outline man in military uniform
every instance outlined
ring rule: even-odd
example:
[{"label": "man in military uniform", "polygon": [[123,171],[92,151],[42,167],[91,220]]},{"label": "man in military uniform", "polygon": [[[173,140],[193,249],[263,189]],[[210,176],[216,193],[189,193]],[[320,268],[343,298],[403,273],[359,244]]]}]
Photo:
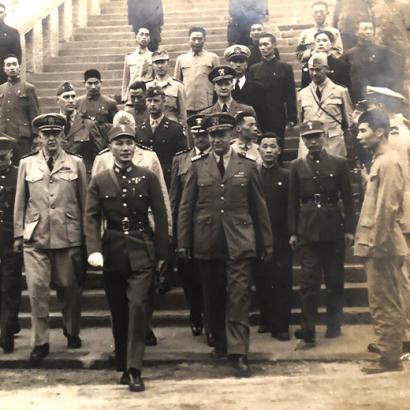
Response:
[{"label": "man in military uniform", "polygon": [[169,119],[164,113],[165,96],[164,91],[161,87],[156,86],[147,89],[147,105],[150,116],[149,119],[136,126],[137,142],[150,148],[157,154],[160,161],[167,186],[169,189],[171,176],[172,160],[173,156],[178,152],[187,148],[187,139],[183,132],[182,126],[176,122]]},{"label": "man in military uniform", "polygon": [[[354,217],[354,205],[347,160],[330,154],[324,149],[326,130],[324,124],[318,121],[307,121],[300,126],[300,133],[308,150],[307,156],[293,160],[290,167],[289,192],[289,208],[288,213],[290,241],[291,248],[298,250],[301,266],[301,275],[300,292],[302,311],[301,328],[294,333],[296,337],[303,340],[307,346],[315,344],[315,326],[321,282],[323,273],[327,291],[327,325],[326,338],[340,337],[342,321],[344,277],[344,247],[353,245]],[[339,206],[340,200],[343,204],[344,216]]]},{"label": "man in military uniform", "polygon": [[108,133],[112,126],[113,117],[118,111],[117,105],[115,101],[109,97],[101,93],[102,81],[100,72],[95,69],[90,69],[85,71],[84,76],[84,82],[86,90],[86,95],[79,97],[77,103],[77,111],[82,117],[90,119],[96,123],[105,141],[108,141]]},{"label": "man in military uniform", "polygon": [[73,86],[68,82],[64,82],[57,88],[57,102],[60,108],[60,114],[64,116],[66,120],[66,125],[64,129],[65,137],[65,144],[64,148],[70,152],[80,154],[82,157],[87,171],[90,175],[94,160],[97,154],[106,147],[107,143],[101,134],[95,122],[87,118],[82,117],[78,112],[76,108],[77,102],[76,92]]},{"label": "man in military uniform", "polygon": [[155,77],[153,81],[151,81],[146,84],[147,88],[154,86],[158,86],[162,88],[165,95],[164,114],[170,119],[179,123],[183,126],[186,126],[187,114],[185,90],[183,84],[178,80],[174,80],[169,74],[169,57],[166,50],[160,50],[162,51],[157,51],[152,54],[152,60]]},{"label": "man in military uniform", "polygon": [[375,108],[363,113],[358,119],[358,141],[367,149],[373,151],[373,159],[368,178],[365,195],[356,231],[354,254],[363,258],[368,282],[369,302],[370,312],[375,325],[379,358],[378,362],[365,366],[362,370],[366,373],[379,373],[389,371],[398,371],[403,369],[400,359],[402,352],[402,339],[404,335],[405,315],[404,297],[409,297],[402,292],[403,273],[402,269],[405,257],[409,252],[404,235],[399,224],[403,213],[403,197],[405,190],[405,174],[397,153],[388,143],[388,137],[390,126],[387,114],[380,109]]},{"label": "man in military uniform", "polygon": [[275,134],[271,133],[261,134],[259,150],[262,159],[261,172],[263,184],[273,237],[273,258],[267,261],[259,261],[254,272],[254,281],[260,312],[260,320],[259,333],[271,333],[272,337],[280,341],[286,341],[290,339],[289,328],[291,312],[293,274],[292,267],[292,251],[289,245],[288,218],[289,171],[279,165],[279,158],[281,150]]},{"label": "man in military uniform", "polygon": [[16,56],[19,62],[21,62],[22,54],[21,46],[20,41],[20,34],[16,29],[9,26],[5,24],[4,20],[7,14],[6,11],[6,7],[4,3],[0,3],[0,66],[2,67],[0,71],[0,85],[6,82],[8,78],[7,74],[3,71],[4,61],[6,56],[12,54]]},{"label": "man in military uniform", "polygon": [[266,92],[262,85],[247,78],[246,72],[248,68],[248,60],[250,56],[250,51],[248,47],[241,45],[235,45],[227,48],[224,53],[225,58],[236,72],[232,94],[233,99],[241,103],[252,106],[255,111],[262,130],[264,129],[264,123],[266,115]]},{"label": "man in military uniform", "polygon": [[[110,149],[115,162],[113,166],[93,176],[88,189],[85,224],[85,229],[89,263],[93,266],[103,266],[105,290],[111,313],[117,365],[117,370],[123,372],[120,380],[120,384],[128,384],[131,391],[138,392],[145,389],[141,375],[149,295],[154,279],[155,268],[158,262],[165,259],[168,253],[168,230],[166,212],[163,195],[157,176],[146,168],[136,166],[132,163],[135,147],[135,134],[133,129],[123,124],[112,129],[109,135]],[[148,210],[150,206],[155,222],[155,230],[151,228],[148,219]],[[103,238],[101,239],[102,216],[106,221]]]},{"label": "man in military uniform", "polygon": [[123,102],[129,102],[129,86],[136,81],[142,81],[147,82],[153,79],[152,61],[151,60],[152,52],[148,50],[148,46],[150,39],[150,33],[148,29],[144,27],[141,27],[136,34],[136,41],[137,45],[135,51],[126,55],[125,57],[123,73],[121,97]]},{"label": "man in military uniform", "polygon": [[14,252],[13,247],[13,214],[17,177],[17,167],[12,164],[11,160],[16,140],[0,132],[0,244],[0,330],[1,334],[0,341],[0,346],[5,353],[11,353],[14,349],[14,334],[19,331],[18,315],[21,296],[21,286],[22,256],[21,252]]},{"label": "man in military uniform", "polygon": [[125,105],[124,111],[132,114],[134,118],[136,125],[148,119],[149,118],[149,114],[147,110],[146,99],[146,92],[147,88],[145,82],[141,81],[135,81],[130,85],[129,90],[130,99]]},{"label": "man in military uniform", "polygon": [[29,358],[36,363],[49,354],[49,305],[50,283],[54,284],[57,290],[57,296],[62,305],[64,332],[67,338],[67,347],[72,348],[80,348],[81,284],[84,275],[82,255],[83,235],[82,224],[84,212],[87,181],[85,167],[81,158],[76,155],[66,152],[61,148],[64,138],[65,118],[59,114],[44,114],[33,119],[33,126],[38,129],[41,150],[30,154],[21,160],[18,173],[14,217],[15,250],[23,249],[26,277],[32,312],[32,343],[34,347]]},{"label": "man in military uniform", "polygon": [[[345,140],[345,134],[350,128],[352,121],[353,106],[347,89],[336,84],[328,78],[328,70],[327,55],[324,53],[316,53],[309,61],[309,71],[312,81],[308,87],[306,87],[299,92],[298,97],[301,110],[300,114],[301,122],[312,121],[319,121],[324,123],[327,133],[325,143],[326,150],[329,154],[347,157],[347,150]],[[298,158],[306,156],[307,149],[302,138],[299,144]]]},{"label": "man in military uniform", "polygon": [[217,96],[217,100],[215,104],[201,112],[202,115],[207,115],[222,112],[228,113],[234,117],[238,112],[243,111],[250,112],[256,119],[256,114],[254,108],[248,105],[242,104],[233,99],[232,94],[234,86],[233,80],[237,74],[232,67],[224,65],[226,66],[217,66],[211,71],[208,77],[210,82],[214,83],[214,89]]},{"label": "man in military uniform", "polygon": [[230,146],[235,119],[227,113],[215,113],[205,118],[204,125],[210,136],[212,150],[208,154],[195,157],[188,171],[178,216],[178,239],[179,255],[188,260],[192,257],[197,260],[203,288],[206,316],[210,330],[215,342],[215,348],[211,355],[215,358],[220,358],[228,354],[238,376],[249,377],[250,371],[247,361],[247,356],[249,349],[249,329],[250,281],[255,258],[269,259],[272,254],[272,235],[260,176],[255,161],[242,154],[235,153]]},{"label": "man in military uniform", "polygon": [[[208,153],[210,149],[209,137],[202,124],[203,120],[203,115],[196,115],[188,118],[188,124],[193,141],[194,147],[176,154],[173,160],[171,177],[170,196],[173,219],[174,242],[177,243],[177,224],[178,212],[188,171],[194,158]],[[190,307],[190,324],[192,333],[195,337],[203,333],[203,319],[202,315],[203,311],[202,290],[198,270],[194,260],[185,261],[184,259],[178,258],[178,272],[181,278],[184,291],[185,297]]]},{"label": "man in military uniform", "polygon": [[235,116],[236,124],[236,136],[231,142],[231,146],[234,151],[239,152],[245,153],[249,155],[259,163],[262,162],[260,154],[258,148],[258,144],[254,142],[258,139],[259,134],[259,130],[257,124],[256,119],[251,113],[247,112],[240,112]]},{"label": "man in military uniform", "polygon": [[16,144],[13,160],[17,165],[21,156],[30,152],[33,140],[33,134],[32,121],[40,112],[39,105],[34,85],[20,78],[20,67],[18,58],[14,55],[7,55],[4,61],[4,70],[9,80],[4,84],[0,84],[0,131],[16,139]]}]

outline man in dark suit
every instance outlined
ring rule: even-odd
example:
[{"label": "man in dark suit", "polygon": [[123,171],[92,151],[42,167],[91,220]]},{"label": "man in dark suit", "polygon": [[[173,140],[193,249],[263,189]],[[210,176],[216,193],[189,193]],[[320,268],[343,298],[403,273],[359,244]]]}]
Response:
[{"label": "man in dark suit", "polygon": [[246,360],[249,349],[249,328],[250,282],[254,261],[257,256],[268,260],[272,253],[272,236],[260,176],[255,161],[242,154],[235,153],[230,146],[235,119],[231,115],[224,113],[216,113],[205,118],[204,125],[210,135],[211,153],[195,157],[188,172],[178,215],[178,244],[180,256],[188,260],[192,257],[197,260],[203,288],[205,308],[210,331],[216,344],[211,357],[220,358],[228,355],[239,377],[250,377],[250,370]]},{"label": "man in dark suit", "polygon": [[16,144],[13,161],[17,165],[22,155],[30,153],[33,141],[33,132],[32,121],[40,112],[40,110],[34,85],[20,78],[20,66],[17,56],[13,55],[7,55],[4,61],[4,70],[8,78],[8,82],[0,85],[0,131],[16,139]]},{"label": "man in dark suit", "polygon": [[292,66],[286,63],[279,61],[275,56],[275,49],[276,39],[274,35],[266,33],[261,36],[259,42],[259,46],[263,59],[260,63],[252,65],[249,70],[248,75],[249,80],[258,82],[265,88],[267,97],[267,117],[264,125],[265,131],[269,131],[274,132],[279,138],[279,142],[282,148],[284,144],[284,135],[286,125],[293,126],[297,121],[296,96],[296,88]]},{"label": "man in dark suit", "polygon": [[22,58],[22,53],[20,41],[20,34],[16,29],[9,26],[5,24],[4,20],[6,16],[6,7],[4,3],[0,3],[0,64],[1,68],[0,73],[0,85],[6,82],[8,77],[3,68],[5,57],[10,54],[14,54],[17,58],[21,64]]},{"label": "man in dark suit", "polygon": [[[173,220],[173,225],[175,244],[177,240],[177,225],[178,211],[188,171],[194,158],[208,153],[210,148],[209,137],[202,124],[203,115],[196,115],[188,118],[188,124],[193,141],[194,147],[180,152],[175,155],[173,160],[171,178],[170,197]],[[202,289],[196,264],[194,260],[186,261],[180,258],[178,260],[178,272],[181,278],[185,296],[190,307],[190,323],[192,334],[195,336],[202,334],[203,328],[203,312]]]},{"label": "man in dark suit", "polygon": [[[315,346],[315,325],[322,274],[327,288],[327,325],[326,338],[334,338],[341,335],[344,281],[344,254],[345,246],[352,246],[354,235],[354,201],[349,176],[348,164],[346,159],[328,154],[324,148],[325,140],[325,125],[319,121],[307,121],[300,126],[300,133],[309,153],[304,157],[292,161],[290,169],[288,221],[290,238],[289,242],[292,249],[298,250],[301,266],[301,278],[300,291],[302,311],[301,328],[295,332],[295,336],[304,342],[303,347]],[[339,205],[340,200],[343,204],[344,216]]]},{"label": "man in dark suit", "polygon": [[270,332],[273,338],[282,341],[290,340],[289,329],[291,314],[292,284],[293,273],[292,266],[292,251],[289,245],[288,222],[287,224],[288,206],[289,171],[279,165],[280,148],[275,133],[267,133],[261,135],[259,150],[262,159],[261,172],[263,184],[273,237],[273,247],[274,251],[272,260],[259,262],[254,272],[254,282],[256,289],[261,318],[258,333]]},{"label": "man in dark suit", "polygon": [[261,129],[264,130],[264,125],[266,114],[266,109],[267,105],[266,100],[266,92],[262,85],[247,78],[246,73],[248,66],[248,60],[251,54],[251,53],[248,47],[241,45],[235,45],[228,47],[225,51],[224,56],[236,73],[232,95],[233,99],[239,102],[253,107],[255,111]]},{"label": "man in dark suit", "polygon": [[[132,161],[135,148],[135,134],[133,129],[124,125],[112,128],[109,135],[110,148],[114,158],[114,166],[94,176],[91,180],[88,191],[86,207],[85,226],[89,265],[103,267],[105,290],[111,312],[117,364],[117,370],[123,372],[120,380],[120,384],[128,384],[131,391],[138,392],[145,389],[141,374],[142,361],[144,353],[147,311],[147,305],[157,263],[168,256],[168,226],[164,200],[157,176],[147,169],[135,166]],[[147,214],[150,206],[155,220],[155,232],[150,227]],[[107,222],[103,238],[101,238],[102,215]]]},{"label": "man in dark suit", "polygon": [[137,142],[154,150],[158,157],[161,164],[164,176],[168,189],[170,188],[171,177],[172,159],[176,153],[187,148],[187,139],[183,132],[183,127],[178,123],[167,118],[164,114],[164,110],[165,94],[162,88],[158,86],[154,86],[147,89],[146,99],[149,115],[149,119],[137,125],[136,130]]},{"label": "man in dark suit", "polygon": [[64,130],[65,136],[65,149],[71,152],[82,155],[83,160],[88,174],[91,174],[92,165],[97,154],[107,146],[107,142],[101,134],[95,122],[90,119],[79,114],[76,109],[77,97],[74,87],[68,82],[64,82],[58,87],[57,94],[57,101],[60,108],[60,114],[66,118],[66,125]]}]

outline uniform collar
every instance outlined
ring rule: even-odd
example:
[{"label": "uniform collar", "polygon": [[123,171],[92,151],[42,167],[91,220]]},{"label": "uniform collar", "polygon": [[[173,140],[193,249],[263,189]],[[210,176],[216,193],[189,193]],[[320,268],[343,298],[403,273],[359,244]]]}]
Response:
[{"label": "uniform collar", "polygon": [[379,156],[383,155],[384,154],[391,149],[391,148],[388,142],[387,141],[379,144],[377,148],[375,150],[373,154],[373,161]]},{"label": "uniform collar", "polygon": [[319,161],[319,162],[323,160],[326,155],[327,154],[325,149],[321,149],[323,150],[319,153],[317,155],[313,156],[309,153],[307,154],[307,158],[311,161],[315,162]]},{"label": "uniform collar", "polygon": [[157,123],[157,125],[159,125],[163,119],[164,118],[164,114],[162,114],[159,118],[155,119],[150,116],[149,117],[149,121],[151,126],[153,122],[156,121]]},{"label": "uniform collar", "polygon": [[265,166],[267,165],[263,162],[262,163],[262,170],[267,171],[271,171],[275,170],[279,168],[279,164],[277,160],[273,165],[269,166]]},{"label": "uniform collar", "polygon": [[156,78],[153,80],[154,84],[158,86],[163,87],[167,85],[171,85],[172,78],[169,74],[165,79],[160,79]]},{"label": "uniform collar", "polygon": [[195,155],[205,154],[209,152],[211,148],[209,147],[205,150],[201,152],[195,145],[194,147]]},{"label": "uniform collar", "polygon": [[138,46],[137,46],[135,51],[136,51],[137,54],[142,55],[147,53],[148,51],[149,53],[149,49],[148,48],[142,49]]},{"label": "uniform collar", "polygon": [[[54,164],[56,162],[58,158],[62,155],[63,149],[60,149],[60,150],[56,156],[53,156],[53,158]],[[50,155],[47,155],[44,150],[41,150],[43,156],[47,163],[48,159],[49,161]]]},{"label": "uniform collar", "polygon": [[218,98],[217,104],[219,105],[219,106],[222,112],[223,106],[225,103],[229,111],[231,105],[233,101],[233,99],[231,95],[229,99],[227,102],[221,103]]},{"label": "uniform collar", "polygon": [[9,173],[12,168],[13,164],[11,161],[11,160],[8,161],[10,162],[6,165],[2,167],[0,165],[0,173],[7,174]]},{"label": "uniform collar", "polygon": [[131,162],[126,168],[122,167],[116,163],[114,163],[114,170],[116,174],[123,176],[127,176],[130,174],[133,169],[133,166]]},{"label": "uniform collar", "polygon": [[191,49],[190,51],[191,55],[195,57],[196,56],[202,56],[204,54],[204,50],[203,48],[200,52],[196,53]]},{"label": "uniform collar", "polygon": [[[232,148],[230,147],[227,153],[226,152],[223,156],[224,161],[230,158],[232,153]],[[217,162],[219,161],[220,157],[220,155],[216,154],[213,150],[213,154]]]}]

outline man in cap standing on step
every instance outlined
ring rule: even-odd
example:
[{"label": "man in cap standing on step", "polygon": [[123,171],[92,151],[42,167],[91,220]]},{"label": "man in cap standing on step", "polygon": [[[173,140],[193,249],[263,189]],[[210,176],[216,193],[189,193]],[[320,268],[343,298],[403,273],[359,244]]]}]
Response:
[{"label": "man in cap standing on step", "polygon": [[18,174],[14,215],[14,224],[15,250],[23,250],[24,262],[32,312],[32,340],[33,348],[30,358],[34,363],[38,363],[49,354],[49,307],[50,283],[55,285],[58,298],[62,304],[63,325],[68,348],[80,348],[81,284],[84,278],[82,254],[83,236],[82,224],[84,213],[87,181],[85,167],[81,158],[63,150],[65,118],[59,114],[43,114],[33,119],[33,124],[38,130],[41,149],[23,158],[20,163]]}]

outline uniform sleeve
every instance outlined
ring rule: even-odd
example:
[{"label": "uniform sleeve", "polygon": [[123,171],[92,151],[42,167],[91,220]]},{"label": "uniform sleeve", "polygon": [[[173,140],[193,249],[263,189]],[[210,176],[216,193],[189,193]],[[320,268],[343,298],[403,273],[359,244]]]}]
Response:
[{"label": "uniform sleeve", "polygon": [[216,55],[214,56],[213,67],[216,67],[220,65],[220,59],[218,55]]},{"label": "uniform sleeve", "polygon": [[292,162],[290,166],[289,180],[288,213],[288,223],[289,235],[297,234],[297,230],[300,204],[299,203],[300,196],[299,189],[299,183],[298,179],[296,163]]},{"label": "uniform sleeve", "polygon": [[185,90],[182,84],[181,87],[178,87],[178,119],[179,123],[185,127],[187,124],[187,114],[186,95]]},{"label": "uniform sleeve", "polygon": [[343,121],[346,125],[349,129],[352,125],[352,119],[354,107],[347,89],[342,90],[342,99],[343,105],[342,109]]},{"label": "uniform sleeve", "polygon": [[[38,100],[35,88],[33,86],[28,93],[29,97],[29,115],[30,125],[34,118],[40,114],[40,109]],[[32,129],[32,134],[34,134],[34,129]]]},{"label": "uniform sleeve", "polygon": [[182,193],[182,189],[179,176],[178,177],[179,167],[179,160],[178,156],[173,158],[171,173],[171,179],[169,195],[170,197],[171,208],[173,224],[173,230],[174,238],[176,238],[177,228],[178,206],[181,200]]},{"label": "uniform sleeve", "polygon": [[183,127],[179,124],[177,124],[178,128],[176,132],[175,139],[175,153],[182,151],[188,148],[187,138],[183,132]]},{"label": "uniform sleeve", "polygon": [[78,193],[77,191],[79,206],[80,204],[82,214],[84,214],[86,206],[87,186],[87,180],[86,169],[83,160],[79,160],[78,163]]},{"label": "uniform sleeve", "polygon": [[16,186],[16,193],[14,207],[14,238],[18,238],[23,237],[24,225],[24,217],[27,204],[29,198],[29,194],[27,184],[25,180],[26,172],[26,161],[22,160],[19,165]]},{"label": "uniform sleeve", "polygon": [[355,229],[354,199],[352,189],[349,173],[348,164],[346,160],[342,160],[340,167],[340,188],[344,211],[345,221],[345,229],[346,233],[354,233]]},{"label": "uniform sleeve", "polygon": [[287,118],[287,122],[297,123],[297,118],[296,95],[296,87],[294,77],[293,68],[290,66],[288,66],[287,84],[286,87],[287,91],[285,105],[286,103]]},{"label": "uniform sleeve", "polygon": [[181,65],[181,60],[180,56],[178,56],[176,61],[174,73],[174,78],[178,80],[183,82],[183,75]]},{"label": "uniform sleeve", "polygon": [[86,240],[87,253],[89,255],[95,252],[102,252],[101,230],[102,212],[98,185],[95,177],[93,177],[90,182],[87,192],[83,225],[84,223],[84,229]]},{"label": "uniform sleeve", "polygon": [[305,31],[302,31],[299,38],[296,49],[296,56],[298,60],[298,61],[303,62],[307,61],[310,57],[311,56],[311,52],[310,45],[306,45],[306,36]]},{"label": "uniform sleeve", "polygon": [[110,122],[111,124],[113,121],[113,119],[115,115],[118,111],[118,109],[117,105],[115,101],[112,101],[109,106]]},{"label": "uniform sleeve", "polygon": [[128,96],[128,88],[130,80],[130,72],[127,59],[127,57],[126,55],[124,62],[123,74],[122,85],[121,98],[124,103],[127,100]]}]

